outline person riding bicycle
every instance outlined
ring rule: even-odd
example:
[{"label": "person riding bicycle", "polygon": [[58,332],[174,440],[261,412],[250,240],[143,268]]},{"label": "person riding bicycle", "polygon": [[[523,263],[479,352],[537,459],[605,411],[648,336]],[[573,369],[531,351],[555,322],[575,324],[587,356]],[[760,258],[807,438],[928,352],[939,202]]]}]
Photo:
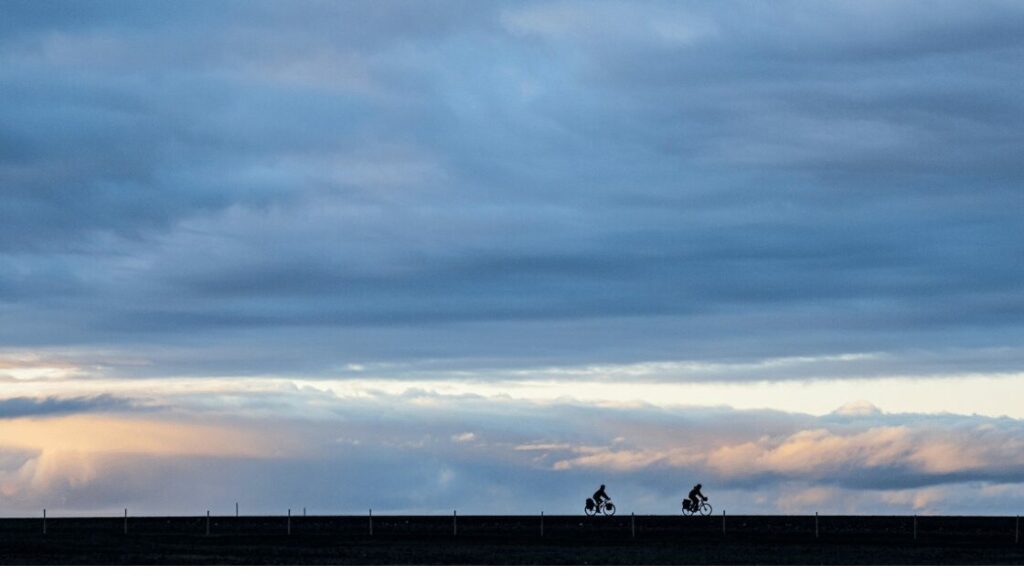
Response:
[{"label": "person riding bicycle", "polygon": [[693,510],[698,510],[701,500],[705,502],[709,499],[701,492],[702,485],[699,483],[691,489],[688,495],[688,499]]},{"label": "person riding bicycle", "polygon": [[602,484],[598,490],[594,493],[592,497],[597,508],[600,508],[604,502],[610,501],[610,498],[605,491],[605,485]]}]

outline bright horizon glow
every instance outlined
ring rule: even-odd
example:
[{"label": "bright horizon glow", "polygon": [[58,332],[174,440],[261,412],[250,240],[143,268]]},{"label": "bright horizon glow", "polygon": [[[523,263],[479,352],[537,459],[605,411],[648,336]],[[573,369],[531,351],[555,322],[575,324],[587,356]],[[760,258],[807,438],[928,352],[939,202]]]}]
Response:
[{"label": "bright horizon glow", "polygon": [[[508,381],[499,373],[463,374],[458,380],[405,378],[351,377],[344,379],[259,377],[109,379],[105,378],[65,379],[61,377],[78,369],[35,367],[17,371],[0,372],[13,378],[3,387],[7,396],[80,395],[106,389],[121,394],[173,395],[177,393],[275,390],[294,386],[329,391],[340,397],[365,397],[379,393],[397,395],[418,391],[457,396],[464,395],[545,402],[570,401],[607,405],[627,405],[646,404],[659,407],[722,406],[744,410],[766,409],[823,416],[848,404],[865,401],[888,413],[952,414],[1024,418],[1024,401],[1019,388],[1024,385],[1024,373],[832,378],[816,378],[783,380],[652,382],[651,364],[611,367],[606,365],[553,370],[517,370]],[[573,380],[557,380],[559,371],[575,374]],[[587,379],[589,374],[611,374],[598,380]],[[621,375],[625,381],[615,382],[616,375]]]}]

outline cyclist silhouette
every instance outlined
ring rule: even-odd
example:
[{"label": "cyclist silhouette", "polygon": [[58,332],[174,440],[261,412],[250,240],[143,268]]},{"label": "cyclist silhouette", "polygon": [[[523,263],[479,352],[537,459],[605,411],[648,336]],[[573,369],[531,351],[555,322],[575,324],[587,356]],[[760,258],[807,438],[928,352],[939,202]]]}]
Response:
[{"label": "cyclist silhouette", "polygon": [[613,516],[617,510],[605,490],[605,486],[601,485],[599,489],[594,493],[592,497],[586,499],[585,512],[586,516],[594,516],[600,514],[606,516]]},{"label": "cyclist silhouette", "polygon": [[701,492],[702,485],[698,482],[691,490],[688,495],[692,507],[696,509],[699,505],[701,501],[707,502],[708,498]]}]

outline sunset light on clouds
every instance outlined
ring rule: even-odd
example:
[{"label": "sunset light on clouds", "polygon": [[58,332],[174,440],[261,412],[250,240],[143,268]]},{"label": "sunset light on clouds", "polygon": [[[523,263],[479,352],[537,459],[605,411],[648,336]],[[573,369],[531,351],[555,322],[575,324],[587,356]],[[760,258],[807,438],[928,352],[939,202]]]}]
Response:
[{"label": "sunset light on clouds", "polygon": [[63,2],[5,1],[0,20],[0,515],[108,513],[123,509],[172,514],[242,505],[253,514],[305,507],[324,513],[461,511],[515,513],[522,507],[568,514],[601,482],[637,513],[677,513],[678,498],[697,481],[731,510],[749,513],[1014,513],[1024,508],[1024,174],[1019,154],[1024,144],[1024,6],[1010,2],[912,4],[868,1],[815,3],[581,2]]}]

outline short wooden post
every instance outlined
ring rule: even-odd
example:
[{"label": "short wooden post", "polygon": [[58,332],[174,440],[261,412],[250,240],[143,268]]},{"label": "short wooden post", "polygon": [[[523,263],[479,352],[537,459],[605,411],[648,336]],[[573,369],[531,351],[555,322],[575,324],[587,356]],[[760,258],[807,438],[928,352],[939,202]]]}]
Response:
[{"label": "short wooden post", "polygon": [[457,510],[453,510],[453,536],[457,536]]},{"label": "short wooden post", "polygon": [[818,513],[816,510],[815,515],[815,539],[819,538],[819,522]]},{"label": "short wooden post", "polygon": [[206,536],[210,536],[210,512],[208,509],[206,512],[206,519],[205,532]]},{"label": "short wooden post", "polygon": [[306,517],[306,507],[303,507],[303,517]]},{"label": "short wooden post", "polygon": [[47,530],[47,515],[46,510],[44,507],[42,514],[43,514],[42,529],[42,534],[46,536]]},{"label": "short wooden post", "polygon": [[236,500],[235,507],[235,516],[236,518],[239,517],[239,504]]},{"label": "short wooden post", "polygon": [[369,535],[372,536],[373,534],[373,523],[372,508],[370,508],[369,511],[368,521]]},{"label": "short wooden post", "polygon": [[722,531],[723,537],[726,533],[726,511],[727,510],[723,509],[722,516]]},{"label": "short wooden post", "polygon": [[126,507],[124,510],[124,520],[123,531],[126,536],[128,533],[128,511]]},{"label": "short wooden post", "polygon": [[540,518],[540,536],[543,537],[544,535],[544,513],[545,512],[541,511]]},{"label": "short wooden post", "polygon": [[[1017,515],[1015,521],[1015,544],[1019,544],[1020,538],[1020,533],[1019,520],[1021,516]],[[44,523],[44,534],[45,532],[45,521]],[[44,519],[45,517],[45,509],[44,511]]]},{"label": "short wooden post", "polygon": [[916,513],[913,517],[913,539],[917,541],[918,535],[917,520],[917,516]]},{"label": "short wooden post", "polygon": [[287,534],[291,536],[291,510],[289,507],[287,514]]},{"label": "short wooden post", "polygon": [[635,520],[635,514],[631,512],[631,537],[634,538],[636,537]]}]

